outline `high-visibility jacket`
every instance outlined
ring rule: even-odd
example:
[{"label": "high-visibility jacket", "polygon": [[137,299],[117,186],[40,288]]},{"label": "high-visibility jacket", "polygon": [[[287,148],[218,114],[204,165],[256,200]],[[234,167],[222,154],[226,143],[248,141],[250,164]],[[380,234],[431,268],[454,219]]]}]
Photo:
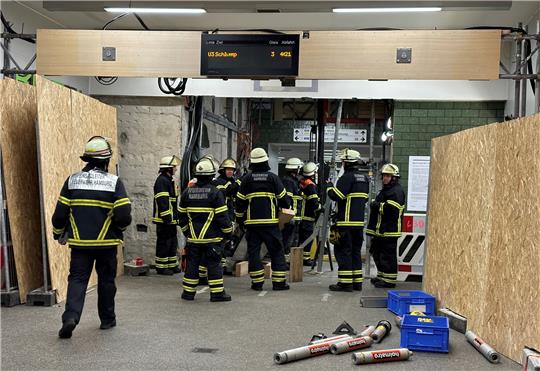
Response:
[{"label": "high-visibility jacket", "polygon": [[300,187],[303,207],[301,211],[301,220],[303,221],[314,222],[316,218],[317,212],[321,209],[320,200],[317,192],[317,188],[316,184],[312,180],[308,178],[304,178],[300,183]]},{"label": "high-visibility jacket", "polygon": [[268,171],[254,171],[248,173],[242,177],[240,187],[237,193],[236,200],[236,209],[235,213],[238,220],[243,221],[246,226],[255,225],[277,225],[279,208],[290,208],[290,199],[281,181],[277,175]]},{"label": "high-visibility jacket", "polygon": [[52,219],[54,239],[58,239],[67,231],[68,243],[73,248],[91,249],[117,246],[123,242],[123,232],[131,222],[131,205],[122,181],[117,176],[87,165],[82,171],[72,175],[65,181],[60,193]]},{"label": "high-visibility jacket", "polygon": [[342,176],[338,180],[335,186],[328,188],[328,195],[332,200],[337,202],[337,212],[336,225],[340,227],[363,227],[365,224],[365,205],[368,199],[369,187],[369,179],[357,169],[347,169]]},{"label": "high-visibility jacket", "polygon": [[228,216],[228,211],[223,194],[214,186],[210,182],[202,183],[199,181],[194,186],[184,190],[180,198],[179,217],[179,224],[183,233],[186,237],[188,243],[195,243],[199,244],[210,243],[218,243],[222,241],[224,237],[232,233],[232,223]]},{"label": "high-visibility jacket", "polygon": [[371,204],[371,211],[368,226],[366,230],[366,234],[378,237],[401,237],[401,231],[402,217],[405,207],[405,195],[401,185],[397,182],[388,185],[384,185],[382,189]]},{"label": "high-visibility jacket", "polygon": [[171,175],[162,172],[157,178],[154,185],[153,222],[163,224],[178,224],[178,188]]},{"label": "high-visibility jacket", "polygon": [[229,219],[230,218],[232,222],[235,218],[234,213],[236,192],[237,193],[239,185],[234,178],[228,178],[222,175],[221,175],[212,181],[212,183],[216,188],[222,192],[225,198],[225,202],[228,208]]},{"label": "high-visibility jacket", "polygon": [[288,174],[282,178],[282,182],[286,190],[287,194],[292,200],[292,206],[295,211],[296,209],[295,217],[292,219],[296,221],[301,221],[303,199],[300,191],[299,182],[296,178]]}]

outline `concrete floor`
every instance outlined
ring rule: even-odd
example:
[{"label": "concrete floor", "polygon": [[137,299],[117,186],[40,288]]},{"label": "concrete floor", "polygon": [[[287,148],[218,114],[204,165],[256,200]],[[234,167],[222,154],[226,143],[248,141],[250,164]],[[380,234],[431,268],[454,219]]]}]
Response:
[{"label": "concrete floor", "polygon": [[[118,280],[117,309],[118,327],[107,331],[100,330],[96,307],[97,295],[95,289],[87,295],[85,312],[71,340],[62,340],[57,337],[63,305],[51,307],[37,307],[19,306],[1,309],[1,370],[53,369],[58,370],[125,370],[129,369],[148,370],[237,370],[276,369],[299,370],[316,368],[330,370],[354,369],[350,353],[337,356],[331,354],[283,365],[273,364],[273,353],[307,344],[312,335],[321,332],[329,335],[344,319],[358,330],[381,319],[387,319],[393,324],[394,315],[385,309],[360,307],[358,293],[329,293],[327,286],[335,281],[336,272],[328,272],[322,275],[305,275],[304,282],[292,284],[292,289],[287,292],[264,291],[260,293],[249,290],[249,277],[225,279],[226,290],[234,297],[231,303],[210,303],[208,291],[198,294],[194,303],[180,300],[181,275],[166,277],[154,275],[147,277],[122,277]],[[379,370],[517,370],[521,368],[517,363],[503,357],[500,364],[490,364],[466,342],[463,334],[450,330],[450,354],[444,354],[415,352],[410,361],[364,366]],[[395,328],[382,343],[374,345],[371,350],[399,347],[399,331]],[[267,280],[265,289],[270,289],[271,285]]]}]

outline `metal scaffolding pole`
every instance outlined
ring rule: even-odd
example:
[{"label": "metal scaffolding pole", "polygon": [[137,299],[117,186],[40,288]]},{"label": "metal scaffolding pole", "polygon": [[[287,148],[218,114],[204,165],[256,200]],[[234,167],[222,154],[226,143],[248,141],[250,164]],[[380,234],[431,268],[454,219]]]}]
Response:
[{"label": "metal scaffolding pole", "polygon": [[[514,83],[514,118],[520,117],[520,109],[521,108],[520,101],[521,79],[516,79]],[[519,67],[521,63],[522,59],[522,39],[516,39],[516,44],[515,63],[516,65],[515,74],[519,76],[521,74],[521,70]],[[522,23],[519,23],[518,28],[522,28]]]}]

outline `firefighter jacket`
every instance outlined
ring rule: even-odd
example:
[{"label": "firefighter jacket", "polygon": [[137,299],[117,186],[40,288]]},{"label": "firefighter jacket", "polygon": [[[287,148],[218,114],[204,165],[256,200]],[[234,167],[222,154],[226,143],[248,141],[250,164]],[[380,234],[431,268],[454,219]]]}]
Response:
[{"label": "firefighter jacket", "polygon": [[236,192],[238,191],[239,185],[234,178],[228,178],[222,175],[220,175],[212,181],[212,184],[219,190],[223,193],[228,210],[229,217],[232,222],[235,218],[234,213]]},{"label": "firefighter jacket", "polygon": [[183,233],[186,237],[188,243],[200,244],[213,243],[220,243],[224,237],[232,234],[232,223],[228,216],[228,209],[225,203],[224,194],[209,182],[202,182],[199,180],[194,186],[184,190],[180,198],[179,217],[179,224]]},{"label": "firefighter jacket", "polygon": [[339,178],[335,186],[328,188],[328,195],[332,201],[336,201],[337,205],[336,225],[339,227],[363,227],[365,223],[365,205],[368,199],[369,187],[369,179],[357,169],[352,168],[345,170],[344,174]]},{"label": "firefighter jacket", "polygon": [[236,218],[247,226],[264,225],[278,225],[278,208],[290,208],[290,200],[282,183],[277,175],[268,171],[270,168],[254,166],[252,170],[242,177],[240,187],[236,197]]},{"label": "firefighter jacket", "polygon": [[304,178],[300,183],[300,187],[303,207],[301,213],[301,220],[303,221],[314,222],[316,218],[317,214],[321,208],[320,201],[317,191],[317,187],[315,183],[309,178]]},{"label": "firefighter jacket", "polygon": [[91,249],[117,246],[123,242],[123,232],[131,222],[131,205],[122,182],[117,176],[87,165],[83,170],[70,176],[65,182],[61,190],[52,219],[54,239],[58,239],[67,232],[67,241],[71,248]]},{"label": "firefighter jacket", "polygon": [[366,230],[366,234],[378,237],[401,237],[401,229],[402,215],[405,208],[405,194],[400,184],[396,181],[388,185],[384,185],[382,189],[371,204],[371,209],[368,227]]},{"label": "firefighter jacket", "polygon": [[300,190],[298,179],[288,174],[283,177],[282,182],[286,190],[287,194],[292,200],[292,208],[297,211],[293,220],[297,221],[301,221],[303,199]]},{"label": "firefighter jacket", "polygon": [[176,184],[171,176],[163,172],[157,178],[154,185],[153,222],[163,224],[178,224],[178,189]]}]

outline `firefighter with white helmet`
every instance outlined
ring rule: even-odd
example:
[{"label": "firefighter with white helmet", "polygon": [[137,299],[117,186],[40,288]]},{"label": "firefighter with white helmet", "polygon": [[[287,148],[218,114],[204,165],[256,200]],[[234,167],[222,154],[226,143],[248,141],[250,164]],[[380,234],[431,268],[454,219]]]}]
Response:
[{"label": "firefighter with white helmet", "polygon": [[71,250],[71,259],[68,280],[67,298],[62,319],[63,324],[59,334],[59,338],[70,338],[81,317],[89,278],[95,265],[98,278],[98,314],[101,321],[100,329],[109,329],[116,326],[115,304],[117,259],[117,246],[122,244],[123,232],[131,222],[131,205],[122,181],[116,176],[107,172],[112,150],[108,140],[100,136],[94,136],[86,143],[84,153],[80,158],[88,164],[81,171],[70,176],[63,185],[52,219],[54,240],[59,240],[61,244],[65,244],[66,240]]},{"label": "firefighter with white helmet", "polygon": [[366,234],[372,236],[371,246],[370,250],[373,256],[377,269],[377,277],[370,281],[378,288],[394,288],[397,278],[397,243],[398,239],[401,235],[401,223],[403,214],[405,207],[405,194],[399,182],[400,174],[398,166],[389,162],[382,167],[381,172],[383,187],[374,200],[371,205],[371,212]]},{"label": "firefighter with white helmet", "polygon": [[156,226],[157,239],[156,242],[155,267],[158,274],[169,275],[180,272],[177,258],[178,240],[177,236],[178,216],[178,187],[173,177],[180,162],[178,158],[174,155],[169,155],[161,158],[159,165],[159,174],[154,185],[153,222]]},{"label": "firefighter with white helmet", "polygon": [[[299,230],[299,243],[300,245],[305,241],[313,234],[315,222],[321,210],[322,210],[315,180],[315,175],[319,167],[314,162],[307,162],[302,168],[302,178],[300,182],[300,189],[302,200],[301,220]],[[303,258],[304,265],[308,266],[312,264],[310,257],[310,244],[304,247]]]},{"label": "firefighter with white helmet", "polygon": [[231,301],[231,296],[225,293],[223,282],[223,271],[220,265],[222,254],[222,241],[231,237],[233,227],[228,215],[228,210],[223,193],[211,184],[217,170],[216,163],[208,158],[201,158],[196,165],[195,172],[197,183],[182,192],[180,203],[179,225],[187,240],[187,265],[183,280],[183,292],[181,296],[183,300],[194,300],[199,279],[199,268],[203,259],[208,271],[208,283],[210,290],[210,298],[212,302]]},{"label": "firefighter with white helmet", "polygon": [[298,158],[294,157],[288,159],[285,166],[286,175],[281,180],[287,192],[287,194],[292,200],[292,206],[296,213],[292,221],[284,226],[282,231],[284,248],[286,255],[290,250],[291,237],[295,234],[295,230],[301,220],[302,198],[299,186],[299,173],[304,163]]},{"label": "firefighter with white helmet", "polygon": [[358,151],[346,148],[340,152],[340,158],[343,164],[344,172],[335,185],[328,188],[328,196],[337,203],[337,214],[335,224],[332,228],[334,244],[334,252],[338,265],[338,283],[329,286],[330,291],[342,291],[349,292],[362,290],[363,275],[361,257],[361,249],[363,241],[364,214],[369,192],[369,181],[366,175],[362,174],[359,169],[362,160]]}]

